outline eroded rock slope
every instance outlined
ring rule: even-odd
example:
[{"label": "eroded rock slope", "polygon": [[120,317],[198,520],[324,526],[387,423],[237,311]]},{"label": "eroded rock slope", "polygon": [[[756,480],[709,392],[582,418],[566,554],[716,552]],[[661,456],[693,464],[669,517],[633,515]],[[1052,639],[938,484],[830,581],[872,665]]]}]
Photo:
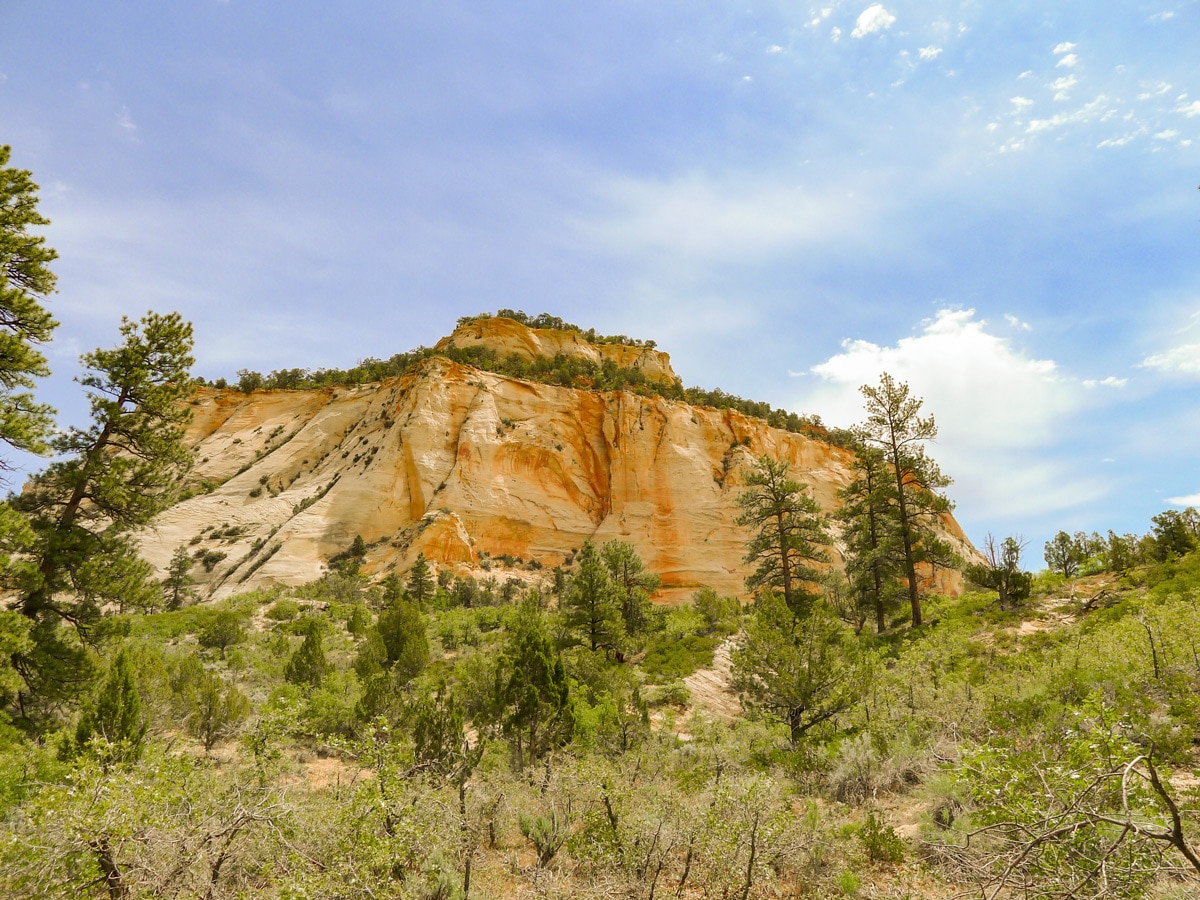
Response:
[{"label": "eroded rock slope", "polygon": [[[664,581],[663,599],[681,599],[702,584],[733,595],[744,593],[746,532],[735,524],[742,472],[761,453],[787,460],[825,509],[834,508],[836,493],[850,479],[851,455],[840,447],[776,429],[734,411],[709,409],[627,392],[591,392],[523,381],[432,358],[406,376],[371,385],[314,390],[241,392],[200,388],[187,438],[196,447],[198,492],[165,512],[144,539],[145,556],[162,571],[180,544],[203,560],[194,570],[202,596],[216,597],[271,583],[299,584],[321,576],[331,556],[347,549],[357,534],[369,544],[365,572],[407,571],[418,553],[459,573],[508,572],[528,578],[561,563],[586,540],[629,540]],[[621,366],[640,364],[657,377],[674,379],[666,354],[645,348],[608,345],[600,351],[622,353]],[[547,354],[545,335],[508,321],[503,340]],[[965,541],[955,522],[947,519],[950,535]]]}]

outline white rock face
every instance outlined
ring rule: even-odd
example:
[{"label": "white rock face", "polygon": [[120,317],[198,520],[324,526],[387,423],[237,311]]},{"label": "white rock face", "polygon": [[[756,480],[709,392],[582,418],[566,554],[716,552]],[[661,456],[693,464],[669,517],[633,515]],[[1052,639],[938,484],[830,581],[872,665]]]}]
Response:
[{"label": "white rock face", "polygon": [[[298,584],[320,577],[328,561],[360,535],[369,545],[366,573],[406,572],[420,551],[437,566],[478,575],[486,558],[513,557],[513,572],[527,580],[560,563],[585,541],[629,540],[663,581],[662,600],[682,600],[703,584],[732,595],[744,594],[746,532],[734,524],[744,469],[763,453],[786,461],[827,511],[836,507],[836,492],[851,479],[851,455],[839,447],[775,429],[737,412],[704,408],[626,392],[591,392],[525,382],[432,358],[408,376],[359,387],[297,391],[198,390],[189,437],[198,457],[193,478],[208,488],[166,511],[143,537],[144,554],[162,573],[178,545],[206,553],[212,570],[194,569],[203,596],[218,597],[273,583]],[[667,355],[643,348],[617,347],[641,353],[664,373],[671,373]],[[947,516],[947,532],[969,549],[956,523]],[[941,576],[947,590],[959,586],[955,572]]]}]

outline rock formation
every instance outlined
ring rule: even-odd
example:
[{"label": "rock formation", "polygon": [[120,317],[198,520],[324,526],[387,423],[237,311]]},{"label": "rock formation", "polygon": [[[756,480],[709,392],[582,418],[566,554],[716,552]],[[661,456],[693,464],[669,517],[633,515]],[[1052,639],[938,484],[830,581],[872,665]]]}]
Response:
[{"label": "rock formation", "polygon": [[[299,584],[320,577],[331,557],[347,549],[359,534],[368,545],[365,573],[406,572],[420,552],[438,567],[471,574],[515,575],[529,580],[568,559],[584,541],[629,540],[663,581],[662,600],[682,599],[703,584],[735,596],[744,594],[746,532],[734,524],[743,469],[762,453],[786,461],[826,510],[836,506],[836,493],[851,477],[852,454],[837,446],[777,429],[746,415],[621,391],[586,391],[518,380],[433,357],[401,377],[370,385],[290,391],[197,390],[188,438],[196,453],[193,494],[164,512],[142,543],[146,557],[163,573],[175,548],[185,544],[203,562],[194,571],[202,596],[217,597],[273,583]],[[509,319],[467,323],[444,341],[459,347],[482,341],[505,355],[597,354],[656,379],[675,380],[667,354],[642,346],[586,343],[576,332],[530,329]],[[946,531],[965,548],[970,545],[949,516]],[[954,588],[957,576],[948,572],[943,587]]]}]

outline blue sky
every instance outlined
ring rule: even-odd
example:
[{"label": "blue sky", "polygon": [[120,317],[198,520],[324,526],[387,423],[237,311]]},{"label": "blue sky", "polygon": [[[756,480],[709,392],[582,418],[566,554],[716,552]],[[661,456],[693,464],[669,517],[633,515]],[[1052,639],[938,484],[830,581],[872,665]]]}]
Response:
[{"label": "blue sky", "polygon": [[0,139],[40,183],[60,280],[52,308],[61,321],[45,396],[74,421],[83,408],[70,382],[78,352],[113,342],[120,316],[176,308],[196,324],[198,373],[213,378],[247,368],[342,366],[436,341],[463,315],[510,306],[659,342],[686,383],[721,388],[849,425],[861,418],[857,387],[885,369],[910,383],[942,428],[932,452],[955,482],[950,492],[969,535],[1022,533],[1036,566],[1042,542],[1059,528],[1145,532],[1155,512],[1200,498],[1200,2],[966,2],[541,2],[271,3],[242,1],[0,3]]}]

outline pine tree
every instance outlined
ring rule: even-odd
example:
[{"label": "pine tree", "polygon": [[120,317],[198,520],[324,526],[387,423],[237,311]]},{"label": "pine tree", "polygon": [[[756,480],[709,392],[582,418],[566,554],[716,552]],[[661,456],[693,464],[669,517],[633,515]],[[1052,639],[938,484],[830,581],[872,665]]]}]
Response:
[{"label": "pine tree", "polygon": [[917,568],[922,563],[947,564],[954,561],[953,555],[938,534],[941,518],[953,508],[941,491],[951,482],[925,453],[924,444],[937,436],[937,428],[932,416],[922,418],[919,414],[924,401],[910,396],[908,384],[898,383],[888,374],[883,373],[878,387],[865,385],[860,389],[866,401],[867,420],[862,429],[867,443],[881,451],[889,467],[894,486],[894,518],[914,626],[922,625],[921,588]]},{"label": "pine tree", "polygon": [[755,592],[765,588],[780,590],[786,605],[797,619],[804,616],[816,598],[811,586],[820,577],[812,564],[829,561],[824,547],[830,542],[819,504],[808,495],[805,486],[788,478],[788,463],[762,456],[745,478],[746,490],[737,498],[742,511],[736,523],[752,530],[745,562],[757,567],[746,580],[747,590]]},{"label": "pine tree", "polygon": [[608,568],[593,542],[585,540],[578,557],[578,567],[571,575],[560,603],[567,628],[576,633],[582,642],[593,651],[603,649],[609,653],[620,648],[624,634],[620,597]]},{"label": "pine tree", "polygon": [[198,642],[202,648],[219,649],[222,661],[226,658],[226,652],[228,647],[241,642],[246,637],[241,616],[230,610],[221,610],[216,613],[201,628],[198,635]]},{"label": "pine tree", "polygon": [[193,581],[190,575],[190,571],[194,564],[194,560],[183,546],[176,548],[168,567],[167,576],[163,581],[163,590],[166,607],[171,610],[179,609],[185,602],[194,596],[194,592],[191,587]]},{"label": "pine tree", "polygon": [[98,738],[105,744],[99,752],[106,761],[123,762],[135,762],[141,755],[148,724],[142,709],[142,705],[131,663],[125,651],[120,651],[92,705],[83,714],[76,729],[75,744],[82,751],[90,741]]},{"label": "pine tree", "polygon": [[434,695],[424,693],[417,697],[412,706],[414,753],[415,763],[426,765],[439,774],[449,775],[461,766],[464,752],[465,734],[463,709],[442,683]]},{"label": "pine tree", "polygon": [[797,621],[778,595],[767,594],[760,598],[744,638],[732,654],[733,684],[748,709],[775,718],[788,726],[793,745],[799,743],[810,730],[833,719],[851,708],[864,691],[870,670],[852,633],[832,616],[823,603],[816,603]]},{"label": "pine tree", "polygon": [[315,688],[320,687],[329,669],[325,653],[320,626],[315,622],[310,621],[304,640],[287,662],[284,673],[285,680],[290,683]]},{"label": "pine tree", "polygon": [[14,666],[26,685],[17,697],[18,717],[28,721],[33,712],[26,702],[64,700],[90,677],[87,655],[80,643],[92,640],[105,603],[150,607],[156,603],[160,590],[150,579],[152,569],[139,558],[132,534],[173,501],[192,458],[182,439],[189,412],[183,401],[190,389],[192,330],[178,315],[149,313],[138,322],[123,320],[120,347],[84,354],[85,374],[79,379],[90,395],[92,422],[86,429],[70,429],[52,443],[63,457],[32,478],[10,505],[26,517],[29,527],[22,537],[10,532],[0,535],[5,550],[18,552],[23,562],[2,572],[4,586],[17,596],[16,608],[33,621],[34,649],[13,658]]},{"label": "pine tree", "polygon": [[648,570],[634,546],[626,542],[614,540],[605,543],[601,548],[601,555],[608,569],[619,598],[620,608],[626,632],[639,633],[646,627],[651,595],[657,590],[661,583],[660,577]]},{"label": "pine tree", "polygon": [[[50,224],[37,210],[37,187],[29,171],[8,166],[12,149],[0,145],[0,440],[11,447],[34,453],[44,453],[47,449],[46,438],[52,427],[52,408],[34,401],[31,391],[36,379],[50,374],[46,360],[38,346],[50,340],[57,323],[42,304],[55,288],[55,277],[49,267],[58,254],[46,245],[44,237],[31,234],[29,229]],[[8,461],[0,457],[0,470],[9,468]]]},{"label": "pine tree", "polygon": [[434,595],[435,583],[425,556],[422,551],[418,556],[409,574],[408,591],[413,600],[421,610],[425,610]]},{"label": "pine tree", "polygon": [[377,627],[371,625],[365,631],[354,662],[354,668],[360,679],[364,682],[372,677],[384,672],[390,665],[386,646],[382,636]]},{"label": "pine tree", "polygon": [[902,557],[893,515],[895,487],[882,452],[877,448],[866,445],[859,433],[853,448],[855,452],[855,479],[838,493],[843,505],[834,516],[842,525],[842,539],[846,549],[846,574],[859,606],[874,613],[877,633],[887,629],[886,619],[899,598],[898,581]]},{"label": "pine tree", "polygon": [[386,651],[387,663],[398,682],[405,683],[418,675],[429,662],[430,649],[424,621],[416,605],[406,599],[400,598],[393,601],[389,607],[380,614],[377,628]]},{"label": "pine tree", "polygon": [[499,725],[511,742],[517,769],[535,760],[548,750],[568,740],[573,730],[569,685],[563,662],[546,631],[540,610],[534,601],[526,601],[520,609],[515,626],[510,633],[504,655],[497,670],[493,706],[499,713]]},{"label": "pine tree", "polygon": [[235,732],[239,725],[247,719],[250,713],[250,703],[243,693],[233,684],[228,684],[217,674],[205,671],[191,688],[185,700],[185,722],[189,732],[200,740],[207,754],[219,742]]},{"label": "pine tree", "polygon": [[998,546],[990,532],[985,539],[982,550],[984,562],[966,567],[967,577],[982,587],[997,591],[999,605],[1002,610],[1016,610],[1031,595],[1033,579],[1032,575],[1021,568],[1020,560],[1024,545],[1020,538],[1012,536],[1006,537]]}]

